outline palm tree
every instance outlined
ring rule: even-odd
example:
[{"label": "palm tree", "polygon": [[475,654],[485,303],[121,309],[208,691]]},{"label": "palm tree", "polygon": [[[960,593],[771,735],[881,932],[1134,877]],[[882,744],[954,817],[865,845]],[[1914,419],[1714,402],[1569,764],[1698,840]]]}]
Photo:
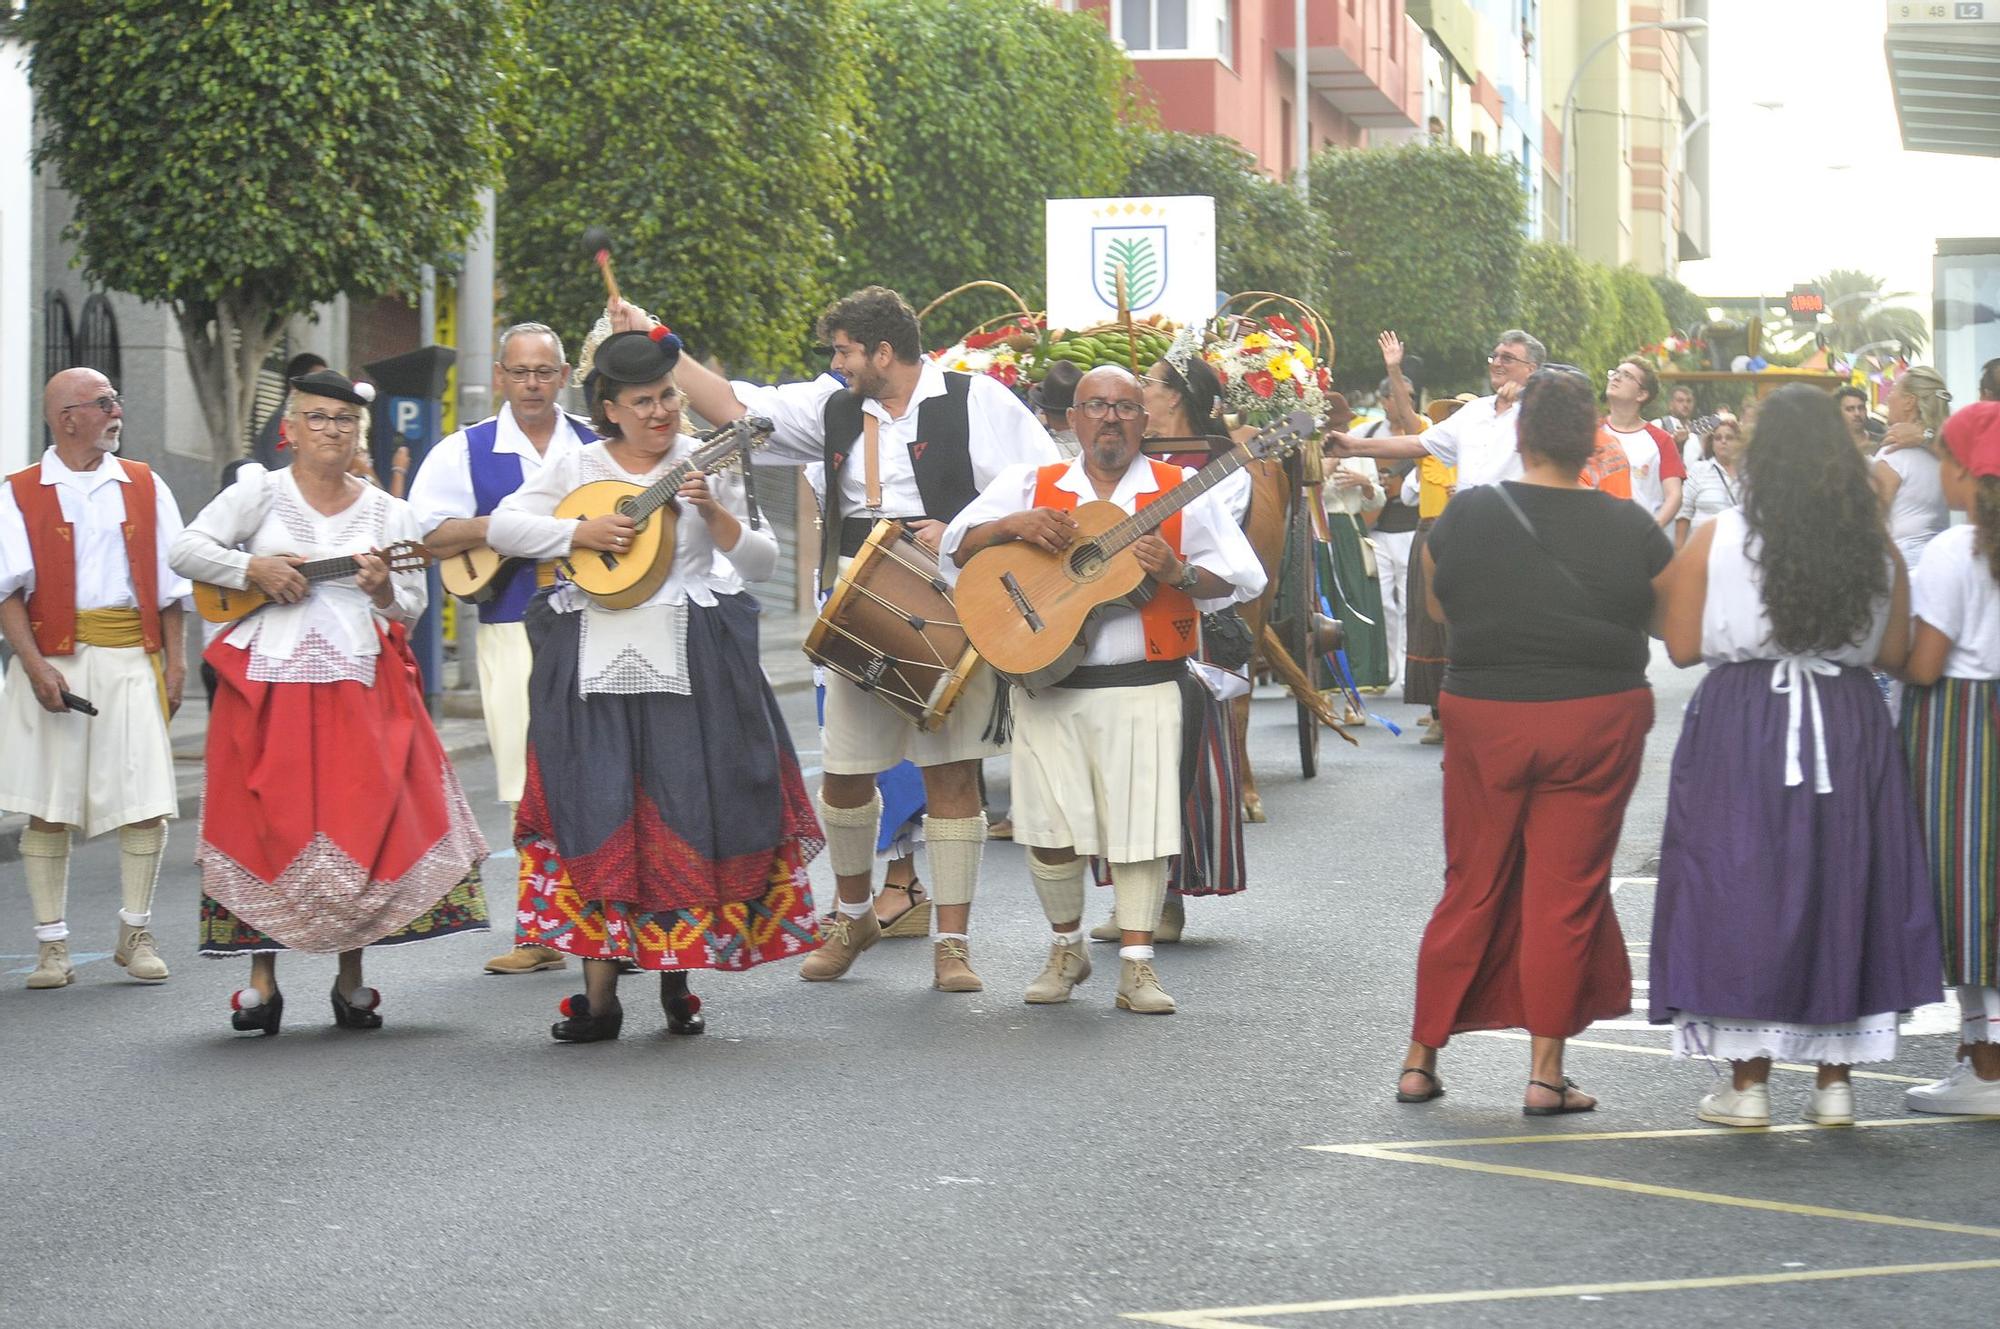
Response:
[{"label": "palm tree", "polygon": [[1922,351],[1930,339],[1925,319],[1918,311],[1894,302],[1912,299],[1912,293],[1883,293],[1880,279],[1859,270],[1837,269],[1824,274],[1813,283],[1823,289],[1832,323],[1823,327],[1829,347],[1838,352],[1853,351],[1873,343],[1894,343],[1902,355],[1914,357]]}]

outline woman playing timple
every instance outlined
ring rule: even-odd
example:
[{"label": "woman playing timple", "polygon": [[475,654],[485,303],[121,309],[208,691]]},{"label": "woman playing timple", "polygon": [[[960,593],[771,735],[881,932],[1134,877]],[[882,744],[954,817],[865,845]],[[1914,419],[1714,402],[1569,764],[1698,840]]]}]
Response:
[{"label": "woman playing timple", "polygon": [[[778,554],[771,532],[748,525],[744,483],[736,470],[682,479],[672,566],[660,588],[643,604],[623,609],[602,608],[570,582],[536,598],[526,620],[533,648],[527,779],[515,826],[526,899],[516,940],[577,955],[584,960],[586,991],[566,1000],[551,1035],[561,1042],[594,1042],[618,1037],[624,1014],[615,987],[623,963],[661,974],[660,998],[672,1033],[695,1034],[705,1026],[686,978],[697,967],[741,971],[772,960],[799,957],[820,944],[805,867],[823,844],[784,722],[758,662],[757,607],[743,584],[770,576]],[[683,398],[674,378],[680,339],[659,328],[613,334],[600,345],[584,380],[600,440],[567,454],[498,506],[488,530],[492,548],[509,556],[564,559],[580,548],[615,554],[632,548],[636,523],[621,512],[575,521],[555,517],[557,503],[580,485],[606,480],[652,486],[693,455],[694,441],[681,433]]]},{"label": "woman playing timple", "polygon": [[[198,858],[202,874],[201,950],[206,956],[252,955],[251,984],[233,999],[232,1026],[241,1032],[279,1033],[284,1007],[275,972],[278,950],[340,955],[330,1005],[338,1027],[367,1030],[381,1027],[380,993],[362,984],[363,947],[420,941],[488,926],[477,866],[488,850],[429,719],[405,633],[427,604],[426,576],[420,569],[394,572],[371,550],[420,537],[415,516],[405,503],[349,473],[367,400],[348,380],[328,369],[291,380],[288,433],[293,459],[282,471],[249,464],[175,539],[170,561],[183,575],[229,588],[255,587],[274,602],[215,638],[204,655],[219,679],[207,734],[207,781]],[[336,555],[353,559],[351,576],[309,584],[299,564]]]}]

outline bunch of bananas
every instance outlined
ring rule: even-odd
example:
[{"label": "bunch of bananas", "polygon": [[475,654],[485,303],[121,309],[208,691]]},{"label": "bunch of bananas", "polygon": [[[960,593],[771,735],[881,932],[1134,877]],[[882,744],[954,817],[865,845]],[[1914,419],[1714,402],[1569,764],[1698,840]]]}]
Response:
[{"label": "bunch of bananas", "polygon": [[1165,354],[1172,341],[1173,329],[1169,326],[1140,323],[1130,333],[1122,327],[1079,333],[1058,330],[1051,333],[1040,358],[1044,371],[1048,362],[1066,360],[1086,371],[1099,366],[1112,365],[1130,368],[1135,337],[1138,369],[1142,373]]}]

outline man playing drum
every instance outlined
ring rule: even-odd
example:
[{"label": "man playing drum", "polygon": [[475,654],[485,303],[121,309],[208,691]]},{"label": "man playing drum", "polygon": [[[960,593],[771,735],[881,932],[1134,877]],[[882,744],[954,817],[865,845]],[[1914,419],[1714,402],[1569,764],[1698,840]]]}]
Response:
[{"label": "man playing drum", "polygon": [[[810,382],[772,387],[727,380],[689,358],[682,361],[680,382],[694,409],[714,424],[727,423],[748,411],[772,419],[776,430],[760,460],[824,466],[824,586],[862,548],[879,519],[900,519],[934,556],[945,525],[1005,468],[1053,463],[1060,457],[1047,432],[1009,391],[992,378],[944,372],[922,352],[918,320],[908,303],[894,291],[871,285],[838,301],[821,316],[816,334],[831,347],[832,372]],[[970,965],[967,931],[987,829],[976,778],[981,760],[1006,750],[992,713],[997,689],[992,671],[981,668],[937,730],[926,732],[871,692],[829,670],[822,735],[821,816],[838,885],[838,912],[822,948],[807,959],[800,975],[810,981],[838,979],[882,934],[870,896],[880,803],[873,776],[908,757],[922,769],[928,806],[923,824],[939,924],[934,946],[934,983],[942,991],[973,992],[983,987]]]}]

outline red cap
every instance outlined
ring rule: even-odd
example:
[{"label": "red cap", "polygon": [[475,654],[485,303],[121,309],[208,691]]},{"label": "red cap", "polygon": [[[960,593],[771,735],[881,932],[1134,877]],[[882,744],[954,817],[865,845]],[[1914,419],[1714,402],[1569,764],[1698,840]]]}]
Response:
[{"label": "red cap", "polygon": [[1942,433],[1945,444],[1955,459],[1975,476],[2000,476],[2000,401],[1977,401],[1952,414],[1945,422]]}]

